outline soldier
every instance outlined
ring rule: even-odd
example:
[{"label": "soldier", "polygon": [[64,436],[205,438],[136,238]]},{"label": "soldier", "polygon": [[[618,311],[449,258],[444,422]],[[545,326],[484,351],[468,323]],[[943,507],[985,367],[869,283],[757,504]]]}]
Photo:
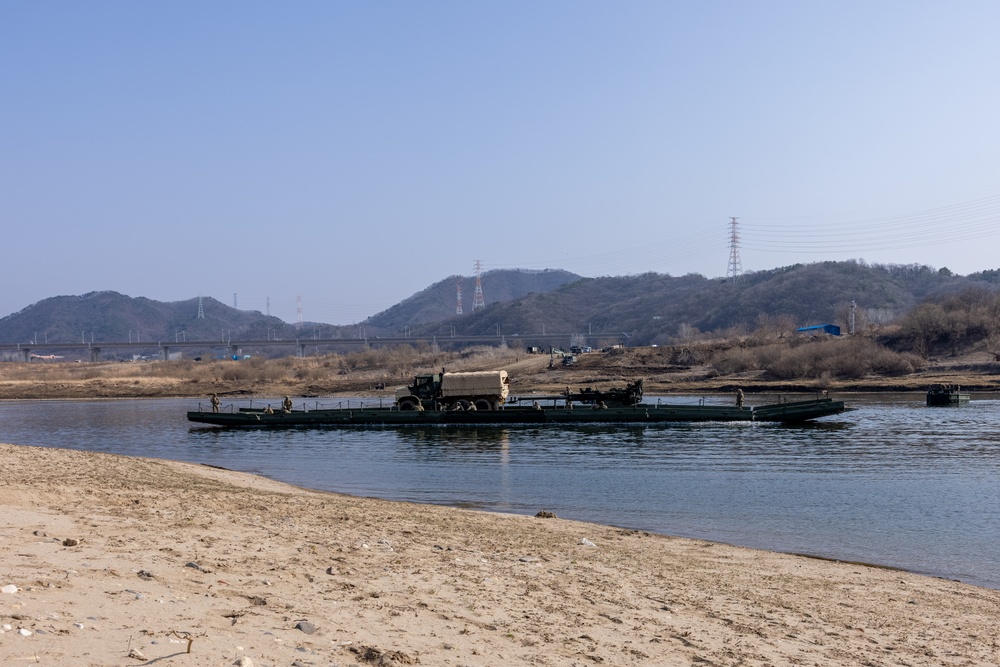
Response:
[{"label": "soldier", "polygon": [[213,393],[211,397],[212,412],[216,413],[219,412],[221,402],[217,394]]},{"label": "soldier", "polygon": [[736,394],[736,405],[739,409],[743,407],[744,399],[744,394],[741,388],[738,388]]},{"label": "soldier", "polygon": [[282,406],[283,411],[287,413],[292,411],[292,402],[289,396],[285,396]]}]

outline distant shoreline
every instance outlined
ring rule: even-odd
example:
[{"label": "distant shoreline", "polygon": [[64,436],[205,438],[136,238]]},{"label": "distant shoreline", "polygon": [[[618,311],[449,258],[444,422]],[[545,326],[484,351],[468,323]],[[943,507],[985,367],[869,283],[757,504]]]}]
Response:
[{"label": "distant shoreline", "polygon": [[382,350],[367,354],[226,361],[151,361],[132,363],[104,362],[83,363],[65,362],[0,363],[0,399],[174,398],[205,398],[215,393],[225,396],[277,396],[333,398],[361,396],[393,400],[394,390],[411,382],[414,374],[440,370],[507,370],[511,379],[511,394],[558,393],[570,388],[611,388],[642,378],[646,395],[734,393],[738,387],[748,394],[773,394],[923,392],[934,383],[958,384],[969,393],[1000,393],[1000,364],[981,356],[930,361],[916,373],[852,378],[819,377],[777,380],[761,370],[721,374],[710,366],[681,366],[671,363],[663,348],[628,348],[611,354],[585,353],[572,365],[553,364],[548,355],[528,355],[518,350],[487,348],[470,353],[425,352]]},{"label": "distant shoreline", "polygon": [[[174,398],[206,399],[214,393],[226,399],[285,396],[322,400],[359,397],[394,401],[392,391],[357,390],[349,388],[323,393],[301,392],[301,388],[280,382],[256,384],[251,388],[223,383],[203,388],[181,383],[147,384],[141,387],[91,381],[63,382],[55,386],[48,383],[7,382],[0,378],[0,400],[76,400],[109,399]],[[730,395],[740,387],[748,397],[757,395],[830,393],[840,395],[853,394],[906,393],[922,396],[933,382],[925,380],[920,381],[839,383],[835,386],[784,382],[742,382],[737,379],[722,381],[664,383],[646,382],[645,396],[696,395]],[[511,395],[528,396],[534,393],[549,394],[564,391],[567,386],[576,387],[588,386],[601,387],[619,386],[629,380],[555,384],[529,381]],[[964,382],[955,382],[952,376],[935,380],[959,384],[963,390],[973,394],[1000,394],[1000,384],[992,382],[992,378],[966,378]]]}]

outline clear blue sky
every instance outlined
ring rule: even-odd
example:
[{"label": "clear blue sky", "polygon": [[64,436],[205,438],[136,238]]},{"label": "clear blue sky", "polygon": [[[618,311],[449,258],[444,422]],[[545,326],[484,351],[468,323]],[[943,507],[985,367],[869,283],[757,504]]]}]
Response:
[{"label": "clear blue sky", "polygon": [[297,296],[307,321],[355,323],[452,274],[472,275],[473,268],[559,268],[594,276],[644,273],[725,275],[729,263],[729,216],[738,216],[744,271],[831,259],[946,266],[960,274],[998,267],[1000,119],[1000,3],[991,1],[655,2],[524,1],[520,2],[28,2],[0,0],[0,209],[3,220],[0,317],[52,296],[108,290],[170,302],[204,296],[264,311],[295,322]]}]

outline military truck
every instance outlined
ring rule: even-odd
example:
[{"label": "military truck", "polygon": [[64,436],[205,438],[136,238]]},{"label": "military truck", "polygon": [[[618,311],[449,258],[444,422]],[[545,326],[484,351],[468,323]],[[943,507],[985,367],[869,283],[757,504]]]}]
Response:
[{"label": "military truck", "polygon": [[413,384],[397,389],[395,394],[397,407],[401,410],[471,410],[495,410],[505,403],[509,394],[509,379],[506,371],[495,371],[469,372],[444,372],[433,374],[423,374],[415,376]]}]

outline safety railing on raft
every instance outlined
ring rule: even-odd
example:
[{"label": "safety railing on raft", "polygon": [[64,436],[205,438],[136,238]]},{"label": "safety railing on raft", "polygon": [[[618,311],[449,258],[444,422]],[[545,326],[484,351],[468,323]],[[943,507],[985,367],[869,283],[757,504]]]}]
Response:
[{"label": "safety railing on raft", "polygon": [[[306,402],[292,405],[291,411],[308,412],[326,410],[341,410],[388,409],[398,409],[394,400],[390,402],[385,399],[366,401],[362,400],[354,401],[350,399],[344,399],[331,403],[322,403],[317,401],[310,405]],[[221,406],[217,412],[235,413],[241,410],[265,410],[269,408],[277,412],[282,409],[280,402],[276,407],[274,403],[258,401],[257,407],[254,403],[254,399],[249,399],[246,407],[240,407],[233,403]],[[211,412],[212,408],[199,401],[198,406],[198,412]]]}]

